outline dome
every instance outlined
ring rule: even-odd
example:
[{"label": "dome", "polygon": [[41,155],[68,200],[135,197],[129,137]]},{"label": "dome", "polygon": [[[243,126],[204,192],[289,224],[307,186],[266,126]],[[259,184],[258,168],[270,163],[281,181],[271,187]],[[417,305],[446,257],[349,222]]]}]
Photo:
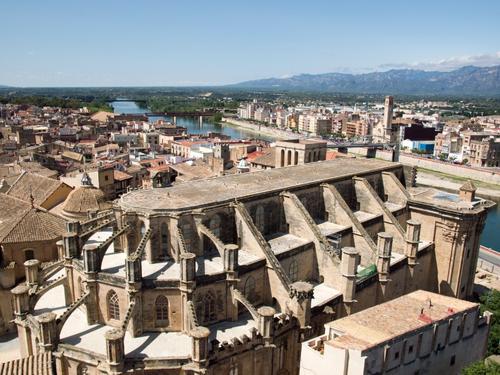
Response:
[{"label": "dome", "polygon": [[88,185],[84,185],[77,188],[70,193],[62,206],[63,214],[66,216],[73,218],[88,218],[88,211],[102,211],[111,208],[111,203],[106,201],[104,193],[99,189]]}]

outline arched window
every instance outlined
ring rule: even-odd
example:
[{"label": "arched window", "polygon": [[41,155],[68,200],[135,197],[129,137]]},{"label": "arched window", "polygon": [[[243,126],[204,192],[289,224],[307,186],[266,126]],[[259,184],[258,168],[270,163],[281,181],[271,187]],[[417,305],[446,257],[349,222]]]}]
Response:
[{"label": "arched window", "polygon": [[292,151],[290,150],[288,150],[287,157],[287,165],[291,165],[292,163]]},{"label": "arched window", "polygon": [[89,373],[87,365],[83,364],[79,364],[77,368],[77,375],[88,375]]},{"label": "arched window", "polygon": [[215,320],[216,320],[216,301],[215,296],[212,291],[208,291],[203,298],[203,318],[204,322],[209,322]]},{"label": "arched window", "polygon": [[249,276],[246,281],[245,283],[244,290],[244,294],[247,300],[251,302],[254,302],[255,298],[255,279],[251,276]]},{"label": "arched window", "polygon": [[166,223],[162,223],[161,226],[160,230],[161,234],[161,250],[163,258],[168,256],[168,228]]},{"label": "arched window", "polygon": [[295,151],[294,156],[294,165],[297,165],[298,163],[298,151]]},{"label": "arched window", "polygon": [[28,250],[24,250],[24,253],[25,261],[34,259],[35,258],[34,255],[34,251],[30,249],[26,249]]},{"label": "arched window", "polygon": [[283,167],[284,167],[285,161],[285,151],[283,148],[280,153],[281,154],[280,161],[280,166]]},{"label": "arched window", "polygon": [[141,239],[143,237],[146,231],[146,228],[144,222],[140,221],[139,227],[140,231],[140,233]]},{"label": "arched window", "polygon": [[107,300],[108,308],[108,315],[109,319],[113,319],[118,320],[120,319],[120,315],[119,300],[118,295],[112,289],[108,294]]},{"label": "arched window", "polygon": [[219,215],[217,214],[216,214],[210,219],[209,226],[210,230],[218,237],[220,238],[221,226],[221,219]]},{"label": "arched window", "polygon": [[256,210],[255,219],[255,224],[258,230],[262,232],[263,232],[265,228],[265,216],[264,207],[261,205],[259,205]]},{"label": "arched window", "polygon": [[159,327],[164,327],[169,325],[168,308],[168,301],[166,297],[162,295],[161,295],[156,298],[155,305],[155,318],[156,326]]},{"label": "arched window", "polygon": [[293,282],[297,281],[298,277],[298,264],[296,260],[295,259],[293,259],[289,266],[289,270],[288,275],[291,281]]}]

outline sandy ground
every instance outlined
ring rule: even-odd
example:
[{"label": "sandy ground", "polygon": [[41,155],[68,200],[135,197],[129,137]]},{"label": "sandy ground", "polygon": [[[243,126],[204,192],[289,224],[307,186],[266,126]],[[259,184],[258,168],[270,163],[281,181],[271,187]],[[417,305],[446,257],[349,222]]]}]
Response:
[{"label": "sandy ground", "polygon": [[16,359],[21,358],[19,350],[19,341],[17,337],[17,333],[12,333],[4,336],[0,336],[0,362],[4,362]]}]

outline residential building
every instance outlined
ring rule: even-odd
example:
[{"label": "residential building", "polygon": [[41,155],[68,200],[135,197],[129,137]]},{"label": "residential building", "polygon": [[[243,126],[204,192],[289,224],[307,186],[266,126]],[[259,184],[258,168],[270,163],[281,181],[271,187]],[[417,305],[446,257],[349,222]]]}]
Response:
[{"label": "residential building", "polygon": [[479,304],[421,290],[416,291],[335,321],[325,324],[325,334],[302,344],[300,375],[309,375],[380,374],[384,373],[397,374],[436,374],[460,374],[462,369],[471,363],[483,359],[486,351],[490,322],[490,313],[481,314]]}]

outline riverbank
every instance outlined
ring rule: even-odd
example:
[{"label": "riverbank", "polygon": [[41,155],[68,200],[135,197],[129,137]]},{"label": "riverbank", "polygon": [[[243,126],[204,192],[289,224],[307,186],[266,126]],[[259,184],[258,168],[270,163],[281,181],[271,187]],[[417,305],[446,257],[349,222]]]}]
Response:
[{"label": "riverbank", "polygon": [[275,128],[276,127],[262,125],[253,123],[248,121],[225,117],[223,117],[221,123],[223,125],[225,125],[238,128],[242,128],[248,131],[271,138],[274,140],[281,139],[296,139],[305,138],[302,135],[295,133]]},{"label": "riverbank", "polygon": [[[450,175],[444,173],[422,168],[418,168],[417,177],[417,184],[420,185],[433,187],[452,192],[457,193],[459,189],[466,181],[471,179],[458,176]],[[500,204],[500,185],[486,183],[478,180],[472,180],[477,188],[476,194],[483,198],[492,200]]]}]

